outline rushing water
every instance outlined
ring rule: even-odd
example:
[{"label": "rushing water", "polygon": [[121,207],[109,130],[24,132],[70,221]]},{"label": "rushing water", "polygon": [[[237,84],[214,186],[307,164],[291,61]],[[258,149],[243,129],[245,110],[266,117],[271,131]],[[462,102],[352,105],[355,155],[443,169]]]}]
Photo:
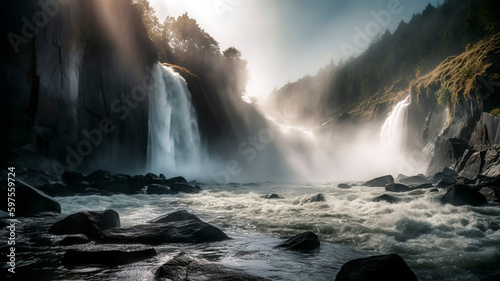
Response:
[{"label": "rushing water", "polygon": [[[187,209],[206,221],[220,228],[234,239],[222,242],[196,245],[184,244],[155,246],[159,257],[136,263],[112,268],[106,267],[89,267],[64,268],[58,263],[66,248],[52,246],[27,253],[20,263],[45,272],[53,279],[69,279],[76,276],[81,279],[104,280],[124,279],[131,280],[152,280],[155,269],[181,251],[218,263],[244,269],[250,273],[278,280],[333,280],[341,265],[349,260],[375,254],[397,253],[403,257],[421,280],[500,280],[500,207],[496,205],[487,205],[480,207],[443,205],[437,201],[444,191],[434,192],[423,190],[394,194],[403,200],[399,203],[372,202],[373,198],[384,193],[384,188],[354,187],[346,190],[337,188],[335,183],[315,184],[285,184],[263,183],[258,186],[203,186],[204,190],[201,194],[190,195],[162,196],[150,195],[78,196],[56,198],[61,204],[64,215],[91,209],[113,209],[119,211],[123,227],[143,223],[155,217],[181,209]],[[322,242],[320,252],[308,254],[289,252],[273,248],[283,237],[287,237],[310,229],[318,235]],[[325,193],[326,202],[304,203],[304,198],[319,192]],[[37,236],[26,240],[54,240],[54,236],[29,230],[22,230]],[[272,192],[279,194],[285,199],[269,200],[259,197]],[[114,248],[133,249],[139,245],[113,245]],[[95,248],[103,245],[89,245],[72,246],[78,248]]]},{"label": "rushing water", "polygon": [[148,170],[157,173],[164,171],[168,171],[175,175],[184,175],[185,167],[190,167],[191,175],[198,169],[204,154],[201,143],[196,113],[191,103],[191,95],[184,79],[170,67],[163,66],[157,62],[153,67],[152,76],[152,84],[149,90],[149,125]]}]

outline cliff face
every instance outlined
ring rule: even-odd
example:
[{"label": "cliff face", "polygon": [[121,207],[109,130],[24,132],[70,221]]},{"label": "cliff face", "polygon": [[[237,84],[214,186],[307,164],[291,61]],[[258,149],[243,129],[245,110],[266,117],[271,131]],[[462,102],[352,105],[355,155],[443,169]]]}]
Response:
[{"label": "cliff face", "polygon": [[[435,70],[413,82],[411,87],[412,101],[409,110],[409,125],[413,130],[411,138],[421,145],[433,143],[435,148],[428,172],[433,173],[452,166],[458,161],[467,162],[461,157],[468,157],[466,151],[484,152],[499,143],[500,118],[494,116],[488,112],[500,106],[500,83],[499,79],[500,67],[500,34],[497,34],[487,41],[478,44],[459,56],[448,58],[438,66]],[[458,173],[465,167],[456,167]],[[481,170],[474,173],[479,174]]]},{"label": "cliff face", "polygon": [[43,1],[25,0],[12,3],[2,3],[2,53],[0,65],[3,119],[7,125],[4,131],[8,137],[2,145],[2,160],[14,148],[30,143],[42,155],[59,160],[65,166],[73,166],[82,169],[92,169],[94,165],[121,171],[144,166],[147,152],[148,134],[148,103],[146,86],[149,68],[157,59],[155,50],[135,9],[125,1],[85,0],[64,1],[60,0]]}]

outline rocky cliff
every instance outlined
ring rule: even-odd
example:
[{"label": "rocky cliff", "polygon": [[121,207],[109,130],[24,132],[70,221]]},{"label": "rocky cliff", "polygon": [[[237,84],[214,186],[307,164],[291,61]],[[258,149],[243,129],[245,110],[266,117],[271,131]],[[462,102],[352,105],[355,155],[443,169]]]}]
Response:
[{"label": "rocky cliff", "polygon": [[148,69],[158,58],[139,15],[133,6],[126,1],[112,0],[48,0],[44,1],[24,0],[2,3],[2,50],[0,63],[1,105],[3,131],[2,160],[14,149],[30,143],[42,155],[59,160],[64,165],[52,168],[59,169],[65,166],[73,166],[82,169],[91,169],[95,166],[104,167],[114,170],[126,170],[145,166],[148,137],[148,110],[147,87]]}]

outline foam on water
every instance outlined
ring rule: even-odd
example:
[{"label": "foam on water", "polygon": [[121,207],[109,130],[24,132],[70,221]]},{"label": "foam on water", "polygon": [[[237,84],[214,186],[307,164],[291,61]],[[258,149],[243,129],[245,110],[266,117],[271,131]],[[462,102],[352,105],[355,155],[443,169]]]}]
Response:
[{"label": "foam on water", "polygon": [[[259,187],[229,187],[205,186],[202,193],[194,195],[158,196],[139,195],[131,196],[117,195],[109,197],[93,196],[60,198],[64,211],[70,213],[86,209],[112,208],[120,212],[124,226],[147,221],[157,216],[179,209],[189,209],[200,215],[203,220],[214,224],[234,235],[241,233],[264,235],[268,237],[285,237],[309,230],[317,233],[322,241],[351,245],[355,249],[370,254],[399,253],[423,280],[481,280],[473,269],[483,272],[491,270],[491,266],[500,262],[500,207],[492,205],[480,207],[443,205],[437,201],[444,191],[432,192],[425,190],[394,194],[403,200],[399,203],[372,202],[373,198],[384,193],[384,188],[354,187],[346,190],[338,189],[335,184],[297,185],[264,184]],[[303,203],[306,197],[322,191],[326,197],[326,202]],[[274,192],[285,198],[276,200],[266,200],[259,197]]]}]

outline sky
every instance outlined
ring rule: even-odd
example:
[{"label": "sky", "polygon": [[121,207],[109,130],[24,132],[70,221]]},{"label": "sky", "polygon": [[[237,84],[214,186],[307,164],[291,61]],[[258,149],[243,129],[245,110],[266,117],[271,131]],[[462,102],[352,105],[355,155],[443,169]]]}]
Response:
[{"label": "sky", "polygon": [[221,51],[233,45],[242,52],[243,59],[247,59],[250,77],[246,95],[256,96],[259,102],[263,102],[271,91],[308,74],[315,75],[320,68],[328,64],[332,59],[336,62],[358,54],[364,50],[370,41],[380,36],[387,30],[394,31],[402,20],[409,21],[414,14],[422,11],[429,2],[434,5],[442,3],[442,0],[288,0],[149,0],[161,21],[167,16],[178,16],[186,12],[198,22],[200,26],[220,43]]}]

